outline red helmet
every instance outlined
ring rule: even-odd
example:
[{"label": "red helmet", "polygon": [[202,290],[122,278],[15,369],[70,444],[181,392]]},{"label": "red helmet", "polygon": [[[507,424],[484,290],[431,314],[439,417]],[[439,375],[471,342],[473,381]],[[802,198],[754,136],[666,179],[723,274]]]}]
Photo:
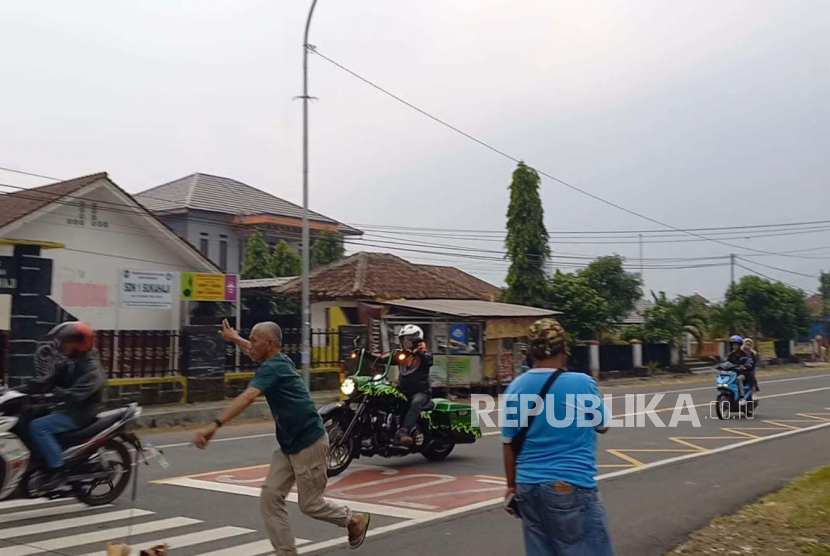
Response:
[{"label": "red helmet", "polygon": [[49,332],[48,337],[58,340],[70,339],[78,342],[77,351],[82,352],[88,352],[93,348],[95,337],[95,331],[89,324],[78,321],[64,322],[56,326]]}]

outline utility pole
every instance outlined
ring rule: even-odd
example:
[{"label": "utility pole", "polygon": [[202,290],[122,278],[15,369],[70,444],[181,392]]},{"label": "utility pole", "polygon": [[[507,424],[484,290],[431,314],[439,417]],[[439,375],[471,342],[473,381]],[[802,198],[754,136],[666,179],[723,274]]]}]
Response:
[{"label": "utility pole", "polygon": [[309,43],[309,35],[311,20],[318,0],[312,0],[306,23],[303,48],[303,189],[302,236],[302,291],[301,300],[302,310],[301,321],[302,326],[301,337],[301,358],[303,377],[306,387],[310,389],[311,322],[309,273],[310,269],[309,197],[309,179],[308,105],[310,98],[308,92],[308,58],[309,52],[312,47]]},{"label": "utility pole", "polygon": [[641,283],[643,280],[644,265],[643,254],[643,235],[639,233],[639,245],[640,267],[640,273]]},{"label": "utility pole", "polygon": [[730,258],[731,278],[731,285],[734,286],[735,282],[735,259],[736,255],[734,254],[730,254]]}]

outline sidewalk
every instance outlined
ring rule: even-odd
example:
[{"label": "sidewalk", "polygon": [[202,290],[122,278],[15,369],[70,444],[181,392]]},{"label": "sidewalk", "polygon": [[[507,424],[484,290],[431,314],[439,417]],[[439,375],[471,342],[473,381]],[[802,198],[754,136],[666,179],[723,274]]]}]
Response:
[{"label": "sidewalk", "polygon": [[[136,423],[136,428],[160,428],[210,422],[213,418],[217,418],[228,405],[230,400],[223,401],[187,404],[174,404],[142,407],[143,413]],[[252,404],[237,418],[246,419],[272,418],[267,403],[263,400]],[[337,390],[312,391],[312,399],[318,408],[338,400],[339,398]]]}]

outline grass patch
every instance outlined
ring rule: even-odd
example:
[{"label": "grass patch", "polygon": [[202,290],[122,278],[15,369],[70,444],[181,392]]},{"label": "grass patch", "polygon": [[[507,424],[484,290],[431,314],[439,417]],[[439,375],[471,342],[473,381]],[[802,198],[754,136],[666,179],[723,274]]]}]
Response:
[{"label": "grass patch", "polygon": [[715,554],[736,555],[758,555],[762,556],[786,554],[812,556],[830,556],[830,466],[825,466],[803,475],[781,490],[761,498],[758,502],[745,507],[735,514],[716,518],[706,527],[692,534],[688,540],[668,554],[672,556],[681,555]]}]

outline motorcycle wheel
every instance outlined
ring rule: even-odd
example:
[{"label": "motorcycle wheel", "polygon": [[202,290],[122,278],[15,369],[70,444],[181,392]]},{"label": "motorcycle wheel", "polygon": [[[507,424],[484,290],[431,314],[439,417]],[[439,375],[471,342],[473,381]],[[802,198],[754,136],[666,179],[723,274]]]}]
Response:
[{"label": "motorcycle wheel", "polygon": [[726,394],[721,394],[717,396],[716,405],[716,412],[718,419],[723,420],[728,418],[724,412],[724,408],[729,408],[731,413],[731,405],[732,401],[730,396]]},{"label": "motorcycle wheel", "polygon": [[101,465],[104,471],[110,472],[110,478],[105,480],[100,479],[87,483],[73,485],[75,497],[80,501],[90,506],[98,506],[112,503],[122,494],[127,487],[132,474],[132,458],[128,449],[125,444],[115,439],[110,439],[98,450],[98,455],[101,459]]},{"label": "motorcycle wheel", "polygon": [[452,441],[434,441],[422,452],[423,456],[430,461],[441,461],[447,458],[451,454],[456,444]]},{"label": "motorcycle wheel", "polygon": [[327,477],[333,477],[338,475],[347,469],[353,459],[353,438],[343,440],[344,429],[341,423],[335,420],[330,420],[323,423],[329,438],[329,449],[327,459]]}]

